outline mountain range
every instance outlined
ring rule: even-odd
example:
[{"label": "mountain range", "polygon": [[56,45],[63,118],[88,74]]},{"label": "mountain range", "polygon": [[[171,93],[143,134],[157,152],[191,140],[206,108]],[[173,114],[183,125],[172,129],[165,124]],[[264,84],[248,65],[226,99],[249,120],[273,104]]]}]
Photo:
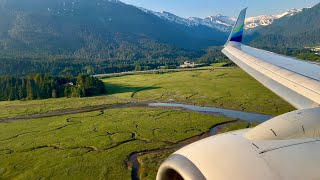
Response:
[{"label": "mountain range", "polygon": [[314,7],[302,10],[301,12],[297,14],[292,16],[288,16],[275,20],[273,24],[262,28],[258,28],[252,33],[247,36],[245,40],[250,45],[262,48],[301,48],[315,46],[320,46],[320,4],[314,5]]},{"label": "mountain range", "polygon": [[140,39],[148,39],[161,43],[173,45],[183,48],[193,48],[206,47],[210,45],[219,45],[224,41],[227,35],[223,32],[201,25],[197,27],[190,27],[164,20],[152,14],[148,14],[133,6],[125,4],[116,0],[57,0],[53,1],[49,0],[0,0],[0,42],[3,50],[35,51],[35,50],[51,52],[77,52],[81,49],[91,47],[90,43],[93,41],[102,46],[109,44],[113,41],[119,41],[124,40],[128,43],[136,44]]},{"label": "mountain range", "polygon": [[[290,47],[301,48],[307,46],[319,46],[320,42],[320,34],[319,36],[320,28],[320,4],[310,8],[292,9],[280,14],[270,15],[262,15],[254,17],[250,17],[246,18],[245,23],[246,32],[245,43],[261,48],[286,48]],[[155,15],[160,18],[169,22],[183,25],[187,27],[193,27],[206,26],[215,30],[218,30],[227,34],[230,32],[237,18],[225,16],[220,14],[203,18],[192,17],[188,18],[183,18],[168,12],[156,12],[140,8],[144,12]]]},{"label": "mountain range", "polygon": [[[23,74],[43,72],[49,72],[56,74],[70,72],[74,74],[94,69],[96,73],[116,72],[134,69],[136,64],[143,65],[146,69],[161,66],[175,65],[184,60],[196,60],[203,56],[207,59],[213,59],[212,55],[205,55],[208,46],[222,46],[225,42],[234,23],[236,18],[220,15],[209,16],[205,18],[182,18],[168,12],[155,12],[123,3],[117,0],[7,0],[0,0],[0,74],[7,74],[12,73]],[[245,37],[245,42],[254,46],[289,47],[293,46],[320,45],[320,40],[319,34],[320,4],[311,8],[294,9],[278,15],[251,17],[246,20],[246,28],[250,29]]]},{"label": "mountain range", "polygon": [[[211,16],[209,16],[203,19],[201,18],[195,17],[183,18],[173,14],[172,13],[163,11],[164,12],[157,12],[149,10],[143,8],[139,8],[143,11],[147,13],[153,14],[157,16],[162,19],[166,20],[170,22],[179,24],[191,27],[204,26],[205,26],[225,32],[230,32],[237,19],[238,18],[226,16],[219,14]],[[287,17],[293,16],[301,12],[305,9],[307,9],[308,8],[305,8],[301,9],[292,9],[280,14],[272,15],[262,15],[254,17],[248,17],[245,22],[246,24],[246,29],[253,29],[262,26],[266,26],[271,25],[274,21],[282,18]]]},{"label": "mountain range", "polygon": [[[2,51],[35,52],[34,51],[50,53],[79,53],[82,51],[93,50],[92,48],[98,46],[98,51],[108,45],[114,48],[119,45],[119,41],[125,41],[129,44],[142,44],[138,42],[147,39],[156,43],[172,45],[180,48],[191,49],[205,48],[209,46],[218,46],[223,44],[228,36],[228,34],[235,22],[236,18],[224,16],[220,14],[202,19],[196,17],[186,18],[182,18],[168,12],[155,12],[123,3],[117,0],[58,0],[54,1],[46,0],[0,0],[0,47]],[[300,13],[305,10],[299,9],[294,9],[279,15],[251,17],[247,18],[246,25],[247,29],[257,29],[262,26],[266,26],[271,24],[276,20],[295,15]]]},{"label": "mountain range", "polygon": [[262,26],[267,26],[273,24],[273,22],[279,19],[287,17],[290,17],[300,13],[305,10],[310,8],[304,8],[300,9],[292,9],[280,14],[272,15],[263,15],[254,17],[250,17],[246,18],[245,22],[246,24],[246,29],[253,29]]}]

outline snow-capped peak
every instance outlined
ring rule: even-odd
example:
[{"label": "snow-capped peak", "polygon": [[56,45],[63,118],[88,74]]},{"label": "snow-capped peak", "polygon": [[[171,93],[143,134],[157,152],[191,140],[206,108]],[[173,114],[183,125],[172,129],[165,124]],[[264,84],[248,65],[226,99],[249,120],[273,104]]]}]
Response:
[{"label": "snow-capped peak", "polygon": [[292,16],[301,12],[303,9],[297,9],[293,8],[295,9],[289,10],[281,14],[275,15],[275,17],[279,19],[280,18],[287,16]]},{"label": "snow-capped peak", "polygon": [[191,27],[204,26],[222,31],[227,31],[231,28],[233,24],[235,20],[236,19],[221,15],[211,16],[210,16],[204,19],[196,17],[183,18],[175,15],[171,13],[165,11],[161,12],[156,12],[142,8],[138,8],[145,12],[151,14],[153,14],[157,16],[162,19],[166,20],[173,23],[176,23],[184,25]]},{"label": "snow-capped peak", "polygon": [[[235,22],[236,22],[236,18],[232,17],[230,17],[219,14],[213,16],[209,16],[203,19],[201,18],[194,17],[184,18],[180,17],[168,12],[162,11],[164,12],[157,12],[149,10],[142,8],[138,8],[145,12],[151,14],[153,14],[157,16],[162,19],[166,20],[173,23],[176,23],[184,25],[191,27],[192,26],[205,26],[222,31],[226,32],[230,31],[230,30]],[[264,15],[253,17],[249,17],[245,20],[246,28],[247,29],[251,29],[255,28],[259,26],[264,26],[271,25],[274,21],[274,20],[282,18],[288,16],[292,16],[301,12],[304,9],[292,9],[281,14],[273,15]]]},{"label": "snow-capped peak", "polygon": [[219,14],[218,14],[214,16],[210,16],[204,19],[204,20],[208,20],[212,22],[213,23],[229,27],[230,26],[231,26],[235,23],[236,19],[236,18],[226,16]]},{"label": "snow-capped peak", "polygon": [[236,20],[236,18],[226,16],[219,14],[218,14],[214,16],[210,16],[205,19],[210,19],[212,21],[218,22],[222,22],[222,23],[230,25],[230,24],[234,24]]},{"label": "snow-capped peak", "polygon": [[117,0],[105,0],[108,2],[117,3],[121,3],[121,1]]},{"label": "snow-capped peak", "polygon": [[247,18],[245,22],[246,24],[246,29],[251,29],[255,28],[259,26],[267,26],[272,24],[275,20],[288,16],[292,16],[297,14],[303,11],[303,9],[293,9],[288,11],[287,11],[283,13],[275,15],[269,15],[271,16],[265,15],[258,16],[254,17],[251,17]]},{"label": "snow-capped peak", "polygon": [[156,15],[157,16],[162,19],[169,21],[169,22],[181,24],[188,26],[198,26],[200,22],[199,23],[197,19],[201,19],[199,18],[183,18],[175,15],[169,12],[163,11],[161,12],[157,12],[145,9],[146,8],[138,8],[141,10],[147,13]]}]

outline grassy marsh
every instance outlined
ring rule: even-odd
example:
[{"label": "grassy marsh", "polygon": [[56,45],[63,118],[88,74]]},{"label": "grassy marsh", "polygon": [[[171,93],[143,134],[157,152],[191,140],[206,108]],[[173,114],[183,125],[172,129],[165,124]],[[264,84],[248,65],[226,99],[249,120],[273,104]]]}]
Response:
[{"label": "grassy marsh", "polygon": [[260,84],[240,69],[238,68],[232,68],[230,69],[217,69],[213,71],[208,70],[196,71],[186,71],[163,74],[148,74],[109,78],[104,79],[109,93],[114,95],[119,98],[131,101],[153,101],[166,102],[171,101],[195,105],[206,106],[210,106],[247,111],[256,112],[275,115],[284,113],[293,110],[294,108]]},{"label": "grassy marsh", "polygon": [[0,102],[0,118],[42,113],[58,110],[86,107],[127,102],[148,102],[153,101],[166,102],[171,101],[196,105],[218,107],[277,115],[294,110],[294,108],[257,82],[239,68],[233,68],[229,69],[217,69],[213,71],[208,70],[188,71],[175,72],[162,74],[153,74],[133,75],[120,77],[116,77],[103,79],[106,84],[108,94],[94,97],[82,98],[66,98],[26,101]]},{"label": "grassy marsh", "polygon": [[[151,108],[123,108],[54,117],[7,123],[0,123],[0,179],[38,179],[42,178],[65,179],[131,179],[131,169],[128,165],[128,157],[133,153],[165,148],[175,143],[206,132],[216,124],[233,120],[228,118],[176,110]],[[203,106],[210,106],[276,115],[290,111],[294,108],[250,77],[239,68],[223,69],[187,71],[157,74],[127,75],[129,76],[107,78],[103,79],[107,88],[107,94],[100,96],[85,98],[67,98],[27,101],[0,102],[0,118],[37,114],[63,110],[130,102],[175,102]],[[141,165],[141,179],[147,179],[154,178],[159,165],[172,151],[167,152],[143,155],[138,158]],[[223,128],[223,132],[250,127],[256,124],[241,123],[243,124],[232,124]]]},{"label": "grassy marsh", "polygon": [[232,119],[195,113],[173,110],[136,108],[129,108],[125,109],[117,109],[50,118],[47,118],[9,123],[2,123],[0,131],[0,160],[1,178],[28,179],[36,179],[45,178],[64,179],[72,177],[74,179],[130,179],[131,175],[130,169],[127,165],[128,157],[131,153],[167,147],[173,143],[189,138],[207,131],[215,124],[228,121]]}]

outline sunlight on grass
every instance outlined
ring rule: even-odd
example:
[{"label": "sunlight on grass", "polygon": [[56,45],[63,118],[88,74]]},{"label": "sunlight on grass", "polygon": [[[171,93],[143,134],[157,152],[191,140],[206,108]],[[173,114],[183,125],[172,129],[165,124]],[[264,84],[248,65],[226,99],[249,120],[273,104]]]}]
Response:
[{"label": "sunlight on grass", "polygon": [[239,110],[256,112],[275,115],[282,114],[294,110],[294,108],[250,77],[239,68],[233,68],[229,69],[222,69],[189,71],[160,74],[154,74],[134,75],[119,77],[107,78],[103,80],[106,84],[108,94],[94,97],[80,98],[66,98],[26,101],[0,102],[0,118],[43,113],[58,110],[70,109],[128,102],[177,102],[195,105],[219,107]]},{"label": "sunlight on grass", "polygon": [[177,142],[197,135],[207,131],[213,126],[218,123],[229,121],[232,119],[176,110],[151,109],[139,108],[129,108],[125,109],[117,109],[57,117],[0,124],[0,168],[1,172],[0,177],[6,179],[30,179],[53,178],[59,179],[63,178],[84,179],[130,179],[131,174],[130,169],[127,165],[129,155],[134,152],[138,152],[153,149],[163,148],[168,146],[168,142]]},{"label": "sunlight on grass", "polygon": [[[104,82],[106,82],[107,88],[112,90],[112,92],[122,92],[114,96],[132,101],[155,101],[166,102],[171,101],[195,105],[210,106],[232,109],[256,112],[275,115],[294,110],[294,108],[253,79],[239,68],[233,68],[231,69],[219,69],[212,71],[209,70],[203,71],[180,72],[164,74],[153,74],[137,75],[104,79]],[[142,87],[140,88],[133,89],[130,91],[121,91],[121,87]]]}]

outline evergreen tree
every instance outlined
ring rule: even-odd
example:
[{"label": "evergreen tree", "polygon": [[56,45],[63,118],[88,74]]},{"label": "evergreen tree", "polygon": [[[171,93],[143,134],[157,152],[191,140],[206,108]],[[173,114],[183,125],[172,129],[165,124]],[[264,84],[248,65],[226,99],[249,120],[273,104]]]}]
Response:
[{"label": "evergreen tree", "polygon": [[0,100],[13,100],[30,99],[28,100],[39,99],[53,98],[64,97],[79,97],[92,96],[106,92],[105,91],[103,82],[98,79],[91,76],[85,75],[80,75],[76,77],[69,76],[67,77],[58,77],[47,75],[35,74],[24,78],[18,78],[7,76],[0,76]]},{"label": "evergreen tree", "polygon": [[32,100],[35,98],[35,93],[34,95],[35,91],[34,93],[34,87],[33,87],[34,85],[33,80],[28,79],[26,85],[27,99]]},{"label": "evergreen tree", "polygon": [[52,98],[57,98],[58,97],[57,94],[56,90],[54,89],[53,88],[51,95]]}]

